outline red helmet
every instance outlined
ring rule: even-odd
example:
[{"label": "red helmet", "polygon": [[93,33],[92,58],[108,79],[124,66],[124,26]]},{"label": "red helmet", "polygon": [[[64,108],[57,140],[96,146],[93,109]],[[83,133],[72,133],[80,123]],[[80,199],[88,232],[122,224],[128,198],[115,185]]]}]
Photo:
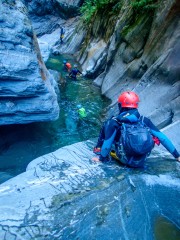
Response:
[{"label": "red helmet", "polygon": [[67,62],[66,65],[66,66],[69,70],[71,68],[71,64]]},{"label": "red helmet", "polygon": [[140,101],[138,95],[136,93],[129,91],[125,92],[124,92],[120,95],[119,95],[118,99],[118,103],[121,103],[121,107],[136,108],[138,108],[138,104]]}]

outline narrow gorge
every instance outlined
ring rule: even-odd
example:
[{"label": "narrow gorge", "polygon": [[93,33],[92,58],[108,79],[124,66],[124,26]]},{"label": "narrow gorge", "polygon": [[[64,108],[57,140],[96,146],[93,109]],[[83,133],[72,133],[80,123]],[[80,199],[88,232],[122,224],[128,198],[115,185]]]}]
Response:
[{"label": "narrow gorge", "polygon": [[[133,169],[120,165],[116,160],[108,164],[92,162],[93,153],[92,151],[98,136],[97,130],[105,119],[112,115],[118,113],[117,100],[120,93],[127,90],[134,91],[139,95],[140,99],[139,109],[142,115],[149,117],[161,131],[171,139],[176,148],[180,152],[180,140],[179,136],[180,124],[180,47],[179,43],[180,35],[180,4],[178,0],[120,0],[102,0],[98,1],[68,0],[0,0],[0,109],[1,157],[2,159],[5,139],[3,128],[22,128],[22,142],[26,133],[34,128],[39,131],[38,127],[32,124],[46,123],[48,133],[48,124],[62,117],[62,113],[69,103],[69,95],[63,95],[59,80],[59,73],[48,69],[48,59],[53,58],[62,62],[65,57],[76,63],[81,67],[83,84],[78,83],[67,85],[73,89],[81,89],[75,93],[81,95],[85,106],[92,112],[96,107],[96,115],[83,132],[87,132],[86,141],[82,141],[79,137],[72,141],[72,145],[66,144],[59,148],[51,148],[52,138],[48,139],[49,147],[44,154],[27,163],[26,171],[0,184],[0,239],[5,240],[73,240],[77,239],[104,240],[178,240],[180,236],[180,164],[161,146],[154,149],[148,160],[144,169]],[[65,28],[64,43],[60,44],[59,38],[61,25]],[[71,103],[73,107],[77,105],[79,100],[75,96]],[[86,98],[91,100],[97,98],[97,103],[90,105]],[[59,95],[65,99],[63,104],[59,104]],[[91,135],[90,125],[97,127]],[[63,130],[59,129],[56,139],[62,134]],[[81,131],[77,128],[75,132]]]}]

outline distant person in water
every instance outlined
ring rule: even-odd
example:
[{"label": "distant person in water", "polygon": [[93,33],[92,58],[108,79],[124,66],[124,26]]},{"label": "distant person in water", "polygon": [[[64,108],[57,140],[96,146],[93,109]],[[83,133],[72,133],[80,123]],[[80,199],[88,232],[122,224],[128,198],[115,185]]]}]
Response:
[{"label": "distant person in water", "polygon": [[82,119],[86,118],[87,116],[87,114],[85,108],[81,106],[83,105],[79,104],[77,106],[77,110],[79,118]]},{"label": "distant person in water", "polygon": [[75,80],[77,80],[77,76],[78,74],[82,74],[82,72],[78,69],[76,63],[70,72],[69,74],[69,78],[70,77]]},{"label": "distant person in water", "polygon": [[66,66],[67,60],[63,60],[63,70],[67,71],[65,70],[67,70]]},{"label": "distant person in water", "polygon": [[72,67],[70,63],[68,62],[66,61],[68,60],[63,60],[63,70],[66,71],[70,72],[70,71]]},{"label": "distant person in water", "polygon": [[63,27],[61,25],[60,30],[60,42],[62,45],[63,42],[65,31]]},{"label": "distant person in water", "polygon": [[65,66],[66,66],[66,70],[69,72],[70,72],[72,67],[70,63],[68,61]]}]

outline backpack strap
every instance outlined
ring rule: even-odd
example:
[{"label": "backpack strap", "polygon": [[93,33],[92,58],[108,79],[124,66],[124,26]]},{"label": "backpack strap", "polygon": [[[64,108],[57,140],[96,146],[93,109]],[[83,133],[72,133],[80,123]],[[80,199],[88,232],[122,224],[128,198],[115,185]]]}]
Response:
[{"label": "backpack strap", "polygon": [[115,117],[112,117],[112,119],[118,123],[119,125],[123,124]]},{"label": "backpack strap", "polygon": [[142,114],[139,118],[139,119],[143,124],[144,122],[144,116]]},{"label": "backpack strap", "polygon": [[140,116],[139,120],[145,127],[146,125],[144,122],[144,116],[142,116],[144,115]]},{"label": "backpack strap", "polygon": [[123,130],[125,130],[126,129],[125,124],[126,123],[122,123],[121,125]]}]

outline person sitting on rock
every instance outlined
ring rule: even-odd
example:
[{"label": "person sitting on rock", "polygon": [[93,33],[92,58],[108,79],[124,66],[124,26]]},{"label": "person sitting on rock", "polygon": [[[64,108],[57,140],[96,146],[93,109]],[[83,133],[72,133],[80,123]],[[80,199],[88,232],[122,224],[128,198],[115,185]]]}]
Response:
[{"label": "person sitting on rock", "polygon": [[[98,140],[97,144],[93,151],[96,154],[100,157],[95,157],[91,160],[106,162],[110,160],[109,155],[117,159],[123,164],[130,167],[143,167],[146,159],[149,155],[155,144],[159,145],[161,143],[180,163],[180,155],[172,143],[167,137],[167,136],[160,131],[158,129],[151,121],[151,120],[146,117],[141,116],[137,109],[140,100],[137,94],[131,91],[121,93],[118,99],[119,114],[115,117],[113,117],[105,122],[101,129]],[[114,150],[112,151],[112,146],[114,146]]]},{"label": "person sitting on rock", "polygon": [[77,80],[77,76],[78,74],[82,74],[80,70],[78,69],[76,63],[71,71],[70,70],[69,77],[70,77],[75,80]]}]

